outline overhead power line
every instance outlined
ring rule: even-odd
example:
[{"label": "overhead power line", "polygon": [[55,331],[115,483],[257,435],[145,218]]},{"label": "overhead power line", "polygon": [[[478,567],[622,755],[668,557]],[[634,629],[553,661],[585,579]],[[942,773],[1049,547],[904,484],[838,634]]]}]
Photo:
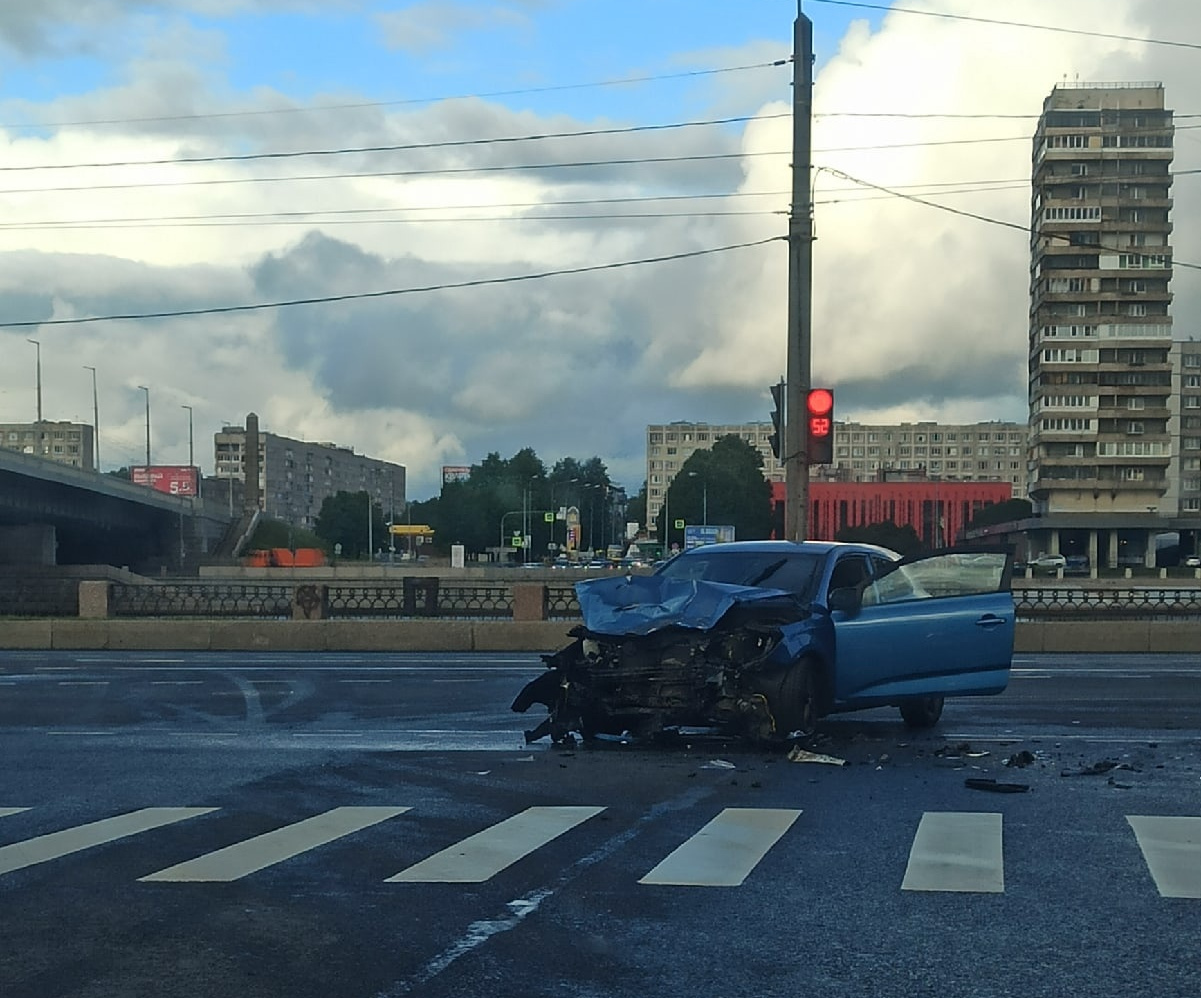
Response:
[{"label": "overhead power line", "polygon": [[154,189],[196,186],[222,186],[238,184],[347,179],[402,178],[520,172],[575,168],[587,168],[693,162],[707,162],[754,157],[792,155],[788,150],[651,157],[637,157],[618,159],[465,167],[294,175],[271,177],[208,178],[195,180],[167,181],[61,186],[0,190],[0,194],[15,194],[99,191],[103,190]]},{"label": "overhead power line", "polygon": [[935,11],[919,10],[880,4],[857,2],[850,0],[811,0],[814,2],[837,6],[925,16],[951,20],[1006,26],[1122,41],[1139,42],[1147,44],[1201,50],[1201,43],[1167,39],[1147,38],[1117,33],[1100,32],[1084,29],[989,18]]},{"label": "overhead power line", "polygon": [[[1069,237],[1055,233],[1047,233],[1029,226],[958,209],[854,177],[842,171],[829,167],[822,167],[825,171],[853,183],[922,205],[991,224],[1020,231],[1027,235],[1044,235],[1050,238],[1068,241]],[[1118,252],[1137,252],[1144,255],[1149,248],[1138,248],[1102,245],[1100,248]],[[1172,259],[1172,266],[1201,271],[1201,265]]]},{"label": "overhead power line", "polygon": [[790,111],[771,114],[731,117],[727,118],[525,135],[371,146],[190,157],[169,157],[155,159],[55,164],[0,166],[0,172],[15,172],[41,170],[83,169],[138,166],[204,164],[280,160],[307,157],[322,157],[511,144],[534,141],[651,132],[695,127],[721,125],[790,117]]},{"label": "overhead power line", "polygon": [[524,274],[371,292],[353,293],[229,306],[221,306],[139,313],[112,314],[97,316],[15,322],[0,322],[0,329],[90,324],[100,322],[174,318],[261,311],[294,306],[377,299],[430,292],[517,283],[562,276],[574,275],[689,259],[760,246],[779,241],[786,241],[787,236],[776,236],[753,241],[659,256]]},{"label": "overhead power line", "polygon": [[135,117],[13,124],[0,126],[7,129],[25,128],[74,127],[220,119],[361,109],[411,106],[452,101],[538,94],[686,79],[786,66],[792,61],[788,58],[759,63],[576,83],[472,93],[380,101],[355,102],[301,107]]}]

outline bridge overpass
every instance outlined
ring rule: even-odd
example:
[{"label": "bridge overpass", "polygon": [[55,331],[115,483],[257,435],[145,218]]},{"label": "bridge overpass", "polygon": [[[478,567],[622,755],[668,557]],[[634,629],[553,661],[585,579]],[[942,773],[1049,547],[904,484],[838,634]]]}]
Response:
[{"label": "bridge overpass", "polygon": [[115,565],[155,574],[164,569],[181,572],[218,548],[234,526],[226,503],[173,496],[111,476],[73,468],[36,456],[0,449],[0,564],[35,565]]}]

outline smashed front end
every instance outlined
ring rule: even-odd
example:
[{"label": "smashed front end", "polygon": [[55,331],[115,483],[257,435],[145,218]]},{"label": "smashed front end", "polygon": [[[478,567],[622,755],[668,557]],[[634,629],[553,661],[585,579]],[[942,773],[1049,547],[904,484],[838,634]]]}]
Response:
[{"label": "smashed front end", "polygon": [[809,611],[792,594],[772,590],[646,576],[585,582],[577,587],[584,623],[570,632],[575,641],[555,654],[542,656],[548,670],[526,686],[512,704],[513,711],[524,712],[535,703],[544,704],[550,713],[542,723],[525,733],[527,744],[548,735],[557,743],[570,740],[576,731],[586,739],[602,734],[648,736],[676,727],[717,727],[756,740],[769,741],[788,735],[772,708],[793,656],[785,630],[809,617]]}]

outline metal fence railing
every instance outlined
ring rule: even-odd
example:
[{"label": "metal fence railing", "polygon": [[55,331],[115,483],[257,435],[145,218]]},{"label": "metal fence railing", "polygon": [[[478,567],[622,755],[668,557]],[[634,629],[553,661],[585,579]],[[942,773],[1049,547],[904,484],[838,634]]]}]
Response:
[{"label": "metal fence railing", "polygon": [[[108,583],[108,615],[119,618],[226,618],[289,619],[295,616],[340,619],[390,619],[431,618],[467,620],[512,619],[514,615],[513,585],[505,581],[466,581],[424,577],[409,577],[383,583],[266,583],[250,581],[200,582]],[[1201,619],[1201,588],[1165,585],[1116,588],[1073,586],[1019,587],[1013,593],[1018,619]],[[78,617],[80,610],[78,579],[30,578],[0,578],[0,617]],[[549,620],[578,620],[580,610],[573,583],[544,583],[542,591],[542,618]]]}]

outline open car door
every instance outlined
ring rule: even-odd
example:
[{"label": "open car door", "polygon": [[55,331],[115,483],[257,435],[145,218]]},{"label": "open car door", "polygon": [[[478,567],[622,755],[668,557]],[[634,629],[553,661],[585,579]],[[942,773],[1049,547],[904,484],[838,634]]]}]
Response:
[{"label": "open car door", "polygon": [[1015,613],[1010,587],[1013,555],[1006,549],[956,548],[906,558],[886,568],[852,592],[844,591],[831,600],[835,640],[834,697],[836,705],[868,701],[895,702],[898,698],[989,694],[1001,692],[1007,686],[1012,658]]}]

